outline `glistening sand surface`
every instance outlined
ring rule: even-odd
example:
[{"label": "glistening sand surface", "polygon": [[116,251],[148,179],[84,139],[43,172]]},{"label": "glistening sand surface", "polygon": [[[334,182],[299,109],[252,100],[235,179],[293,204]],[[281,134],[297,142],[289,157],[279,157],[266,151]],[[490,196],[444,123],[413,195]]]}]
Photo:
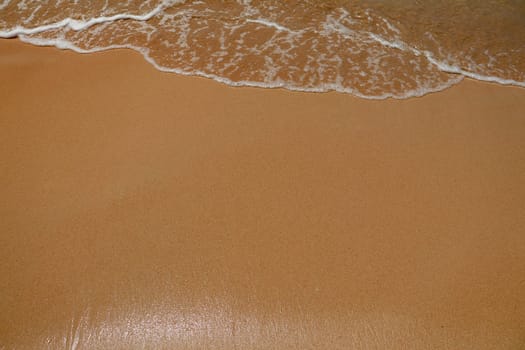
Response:
[{"label": "glistening sand surface", "polygon": [[134,52],[116,51],[87,55],[25,45],[13,39],[0,41],[0,186],[0,348],[162,349],[521,349],[525,342],[525,215],[525,116],[525,90],[466,81],[444,92],[404,101],[367,101],[340,94],[305,94],[276,90],[228,87],[208,80],[159,73]]}]

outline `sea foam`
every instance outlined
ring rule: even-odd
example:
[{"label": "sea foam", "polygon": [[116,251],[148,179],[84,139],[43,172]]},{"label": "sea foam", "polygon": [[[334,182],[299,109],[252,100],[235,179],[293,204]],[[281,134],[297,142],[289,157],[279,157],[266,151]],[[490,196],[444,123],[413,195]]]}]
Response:
[{"label": "sea foam", "polygon": [[[329,1],[319,4],[299,0],[289,2],[240,0],[231,2],[175,0],[148,3],[143,9],[129,5],[124,12],[114,13],[113,6],[89,18],[72,8],[61,18],[54,13],[51,19],[39,18],[26,7],[36,2],[13,1],[0,3],[0,13],[10,13],[10,22],[0,20],[0,37],[18,37],[25,42],[88,53],[118,48],[127,48],[141,53],[147,61],[160,70],[180,74],[206,77],[233,86],[251,86],[313,92],[336,91],[370,99],[401,98],[420,96],[445,89],[461,81],[464,77],[503,84],[525,86],[525,64],[523,57],[525,47],[503,30],[518,27],[519,19],[501,25],[499,46],[491,46],[491,42],[480,42],[487,34],[481,33],[479,41],[463,28],[456,28],[457,40],[470,41],[470,48],[457,45],[429,22],[426,27],[409,16],[399,16],[404,12],[412,9],[375,7],[370,3],[359,1]],[[434,9],[424,7],[416,9],[423,20]],[[16,19],[17,4],[24,3],[24,15]],[[442,20],[438,28],[451,27],[455,24]],[[480,15],[480,29],[486,19]]]}]

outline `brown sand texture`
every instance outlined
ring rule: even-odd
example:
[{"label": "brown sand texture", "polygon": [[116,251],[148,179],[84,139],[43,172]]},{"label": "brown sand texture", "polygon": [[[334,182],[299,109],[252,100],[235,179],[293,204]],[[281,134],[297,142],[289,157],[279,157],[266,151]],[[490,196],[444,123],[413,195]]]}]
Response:
[{"label": "brown sand texture", "polygon": [[409,100],[369,101],[338,93],[313,94],[254,88],[233,88],[205,79],[160,73],[132,51],[113,51],[87,55],[26,45],[16,40],[0,40],[0,254],[0,349],[525,349],[525,90],[466,80],[447,91]]}]

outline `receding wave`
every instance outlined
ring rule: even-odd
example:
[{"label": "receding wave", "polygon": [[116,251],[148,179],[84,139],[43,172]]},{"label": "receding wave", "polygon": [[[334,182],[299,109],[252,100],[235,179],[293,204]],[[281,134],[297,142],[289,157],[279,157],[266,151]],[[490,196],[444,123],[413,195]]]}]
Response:
[{"label": "receding wave", "polygon": [[183,0],[145,1],[64,1],[4,0],[0,5],[0,37],[18,37],[24,41],[38,45],[51,45],[84,53],[117,48],[129,48],[139,52],[158,69],[180,74],[204,76],[234,86],[280,87],[292,90],[321,92],[334,90],[366,98],[405,98],[442,90],[457,83],[464,77],[525,87],[525,3],[515,0],[498,1],[488,0],[482,4],[450,0],[427,3],[404,0],[328,1],[295,0],[283,1],[274,0],[198,1]]}]

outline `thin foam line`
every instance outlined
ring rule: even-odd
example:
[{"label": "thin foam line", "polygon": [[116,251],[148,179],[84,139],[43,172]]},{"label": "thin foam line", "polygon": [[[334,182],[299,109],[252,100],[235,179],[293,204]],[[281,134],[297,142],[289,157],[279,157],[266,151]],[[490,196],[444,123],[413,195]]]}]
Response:
[{"label": "thin foam line", "polygon": [[93,18],[87,21],[81,21],[70,18],[66,18],[58,22],[33,28],[29,28],[17,26],[13,29],[5,31],[0,31],[0,38],[11,38],[23,35],[29,35],[36,34],[51,30],[67,27],[77,31],[85,29],[97,24],[125,19],[130,19],[140,21],[146,21],[150,19],[161,12],[166,8],[175,4],[184,2],[186,0],[165,0],[151,11],[143,15],[127,14],[119,14],[111,16],[104,16]]}]

